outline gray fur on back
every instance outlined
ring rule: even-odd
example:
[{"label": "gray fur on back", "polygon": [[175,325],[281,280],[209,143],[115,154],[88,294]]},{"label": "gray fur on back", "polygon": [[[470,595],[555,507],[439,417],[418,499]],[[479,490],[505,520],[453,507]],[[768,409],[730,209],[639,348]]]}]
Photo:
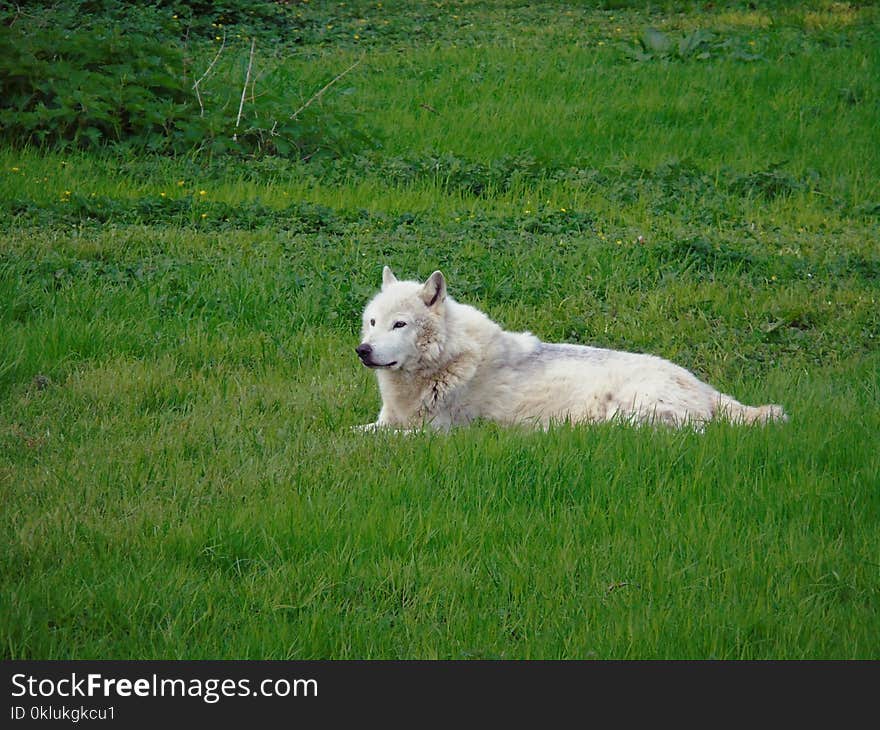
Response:
[{"label": "gray fur on back", "polygon": [[508,363],[512,367],[519,370],[526,370],[560,360],[569,360],[573,359],[598,364],[607,361],[614,353],[610,350],[588,346],[563,343],[551,343],[539,342],[535,348],[517,361]]}]

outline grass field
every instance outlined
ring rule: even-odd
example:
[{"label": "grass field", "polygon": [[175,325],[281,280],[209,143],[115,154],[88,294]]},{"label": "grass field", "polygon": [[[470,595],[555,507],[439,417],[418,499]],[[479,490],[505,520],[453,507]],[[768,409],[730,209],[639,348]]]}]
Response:
[{"label": "grass field", "polygon": [[[299,162],[0,149],[0,531],[0,635],[3,658],[880,658],[880,15],[876,7],[820,2],[744,11],[743,6],[588,9],[581,3],[311,3],[296,6],[310,21],[298,47],[259,48],[302,88],[300,102],[359,58],[363,60],[325,100],[355,110],[373,142],[340,158]],[[791,422],[755,430],[712,423],[704,433],[612,425],[556,428],[545,434],[481,424],[444,435],[357,435],[349,427],[373,420],[380,404],[374,380],[354,356],[360,312],[387,264],[410,279],[443,269],[453,297],[480,307],[509,329],[528,329],[542,338],[650,352],[672,359],[746,403],[783,403]],[[663,58],[637,42],[650,26],[677,42],[699,30],[713,33],[697,51]],[[245,41],[225,58],[232,79],[248,53]]]}]

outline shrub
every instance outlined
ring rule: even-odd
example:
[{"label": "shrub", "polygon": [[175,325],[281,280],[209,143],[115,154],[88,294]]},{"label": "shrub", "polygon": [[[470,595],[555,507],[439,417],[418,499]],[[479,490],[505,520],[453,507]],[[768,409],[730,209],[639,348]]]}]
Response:
[{"label": "shrub", "polygon": [[[281,68],[262,69],[259,94],[250,86],[239,118],[237,113],[249,54],[246,46],[233,47],[189,37],[181,38],[181,23],[170,11],[151,6],[125,10],[124,3],[80,3],[66,9],[46,8],[30,16],[5,10],[0,27],[0,112],[3,116],[2,140],[15,146],[28,144],[57,149],[114,146],[172,154],[201,153],[275,154],[297,158],[339,154],[365,144],[369,137],[358,129],[356,115],[325,104],[313,105],[292,119],[289,100],[300,96],[297,81]],[[218,46],[240,62],[225,66],[228,77],[213,72],[194,86],[217,55]],[[90,5],[101,6],[98,13],[85,12]]]}]

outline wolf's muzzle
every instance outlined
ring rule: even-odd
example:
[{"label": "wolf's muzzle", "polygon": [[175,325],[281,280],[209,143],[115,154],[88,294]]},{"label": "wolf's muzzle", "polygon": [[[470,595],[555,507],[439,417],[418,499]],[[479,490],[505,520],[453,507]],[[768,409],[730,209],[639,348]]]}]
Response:
[{"label": "wolf's muzzle", "polygon": [[355,350],[364,365],[371,368],[386,368],[391,367],[397,364],[396,360],[389,363],[378,363],[372,360],[373,349],[372,346],[366,343],[361,343]]}]

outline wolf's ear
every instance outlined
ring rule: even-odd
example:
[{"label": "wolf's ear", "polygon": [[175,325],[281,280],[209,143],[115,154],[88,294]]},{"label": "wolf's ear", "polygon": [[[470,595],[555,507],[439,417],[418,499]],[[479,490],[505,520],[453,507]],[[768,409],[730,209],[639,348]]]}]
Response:
[{"label": "wolf's ear", "polygon": [[434,271],[425,283],[420,294],[427,307],[431,308],[443,302],[446,297],[446,282],[443,274],[439,271]]},{"label": "wolf's ear", "polygon": [[392,284],[398,281],[396,277],[390,267],[386,265],[383,269],[382,287],[383,289]]}]

